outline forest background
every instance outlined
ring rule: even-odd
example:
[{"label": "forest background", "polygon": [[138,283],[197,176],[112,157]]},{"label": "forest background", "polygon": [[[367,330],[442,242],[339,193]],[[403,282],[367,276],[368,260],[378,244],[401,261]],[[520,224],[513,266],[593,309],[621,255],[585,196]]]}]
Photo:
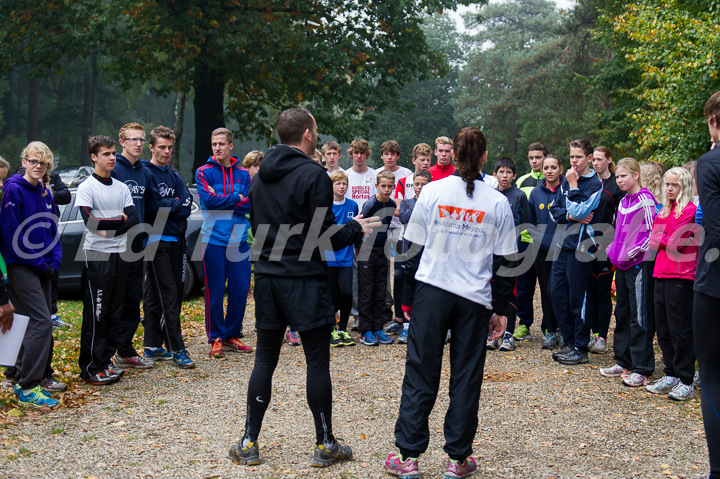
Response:
[{"label": "forest background", "polygon": [[[149,130],[160,123],[173,128],[178,136],[174,164],[187,179],[209,158],[211,130],[225,125],[236,133],[234,154],[241,157],[251,149],[265,149],[276,141],[274,126],[279,111],[297,105],[309,108],[318,120],[320,143],[334,138],[345,144],[357,137],[367,137],[374,151],[370,163],[380,166],[379,145],[388,138],[399,141],[402,151],[400,163],[409,167],[413,145],[433,142],[438,135],[453,136],[461,126],[476,125],[488,135],[491,164],[501,155],[518,159],[519,173],[527,171],[526,152],[529,143],[542,140],[567,163],[567,141],[582,137],[611,148],[615,160],[627,156],[674,165],[693,160],[707,150],[710,141],[702,111],[705,100],[720,87],[720,6],[714,1],[643,1],[579,0],[559,8],[550,0],[523,0],[483,3],[458,0],[141,0],[0,0],[0,155],[18,167],[20,150],[28,141],[38,139],[50,145],[60,167],[90,164],[85,145],[89,136],[104,133],[116,138],[119,126],[136,120]],[[340,166],[351,165],[344,154]]]}]

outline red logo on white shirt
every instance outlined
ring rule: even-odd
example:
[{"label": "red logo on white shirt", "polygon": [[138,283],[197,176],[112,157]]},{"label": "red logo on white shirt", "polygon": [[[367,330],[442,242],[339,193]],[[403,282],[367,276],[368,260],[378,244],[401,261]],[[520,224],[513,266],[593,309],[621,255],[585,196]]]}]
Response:
[{"label": "red logo on white shirt", "polygon": [[441,218],[481,224],[485,214],[483,211],[459,208],[451,206],[439,205],[439,214]]}]

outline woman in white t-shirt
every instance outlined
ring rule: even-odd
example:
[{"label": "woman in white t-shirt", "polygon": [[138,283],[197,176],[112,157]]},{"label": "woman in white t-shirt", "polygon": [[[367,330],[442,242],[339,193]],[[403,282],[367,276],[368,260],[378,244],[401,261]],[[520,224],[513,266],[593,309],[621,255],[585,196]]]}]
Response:
[{"label": "woman in white t-shirt", "polygon": [[455,174],[424,186],[404,235],[406,240],[425,249],[408,262],[418,265],[415,277],[415,292],[412,307],[405,375],[402,388],[402,398],[395,433],[399,454],[390,454],[384,464],[390,474],[409,476],[418,473],[418,456],[426,451],[429,441],[428,419],[438,393],[446,331],[452,329],[451,352],[450,404],[445,419],[445,450],[450,458],[445,476],[466,477],[478,469],[472,456],[472,442],[476,432],[480,393],[485,359],[484,339],[490,330],[493,338],[502,337],[515,278],[494,272],[506,273],[511,262],[502,257],[517,252],[514,223],[510,206],[506,198],[483,181],[481,172],[488,155],[485,136],[477,128],[464,128],[455,136],[453,147]]}]

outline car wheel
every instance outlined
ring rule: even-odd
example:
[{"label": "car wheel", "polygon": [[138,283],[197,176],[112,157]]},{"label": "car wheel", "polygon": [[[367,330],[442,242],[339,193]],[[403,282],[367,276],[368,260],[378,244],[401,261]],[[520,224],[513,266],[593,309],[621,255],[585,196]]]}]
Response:
[{"label": "car wheel", "polygon": [[197,282],[197,278],[193,268],[190,262],[190,258],[186,256],[184,264],[184,273],[183,296],[184,298],[188,297],[195,289],[195,286]]}]

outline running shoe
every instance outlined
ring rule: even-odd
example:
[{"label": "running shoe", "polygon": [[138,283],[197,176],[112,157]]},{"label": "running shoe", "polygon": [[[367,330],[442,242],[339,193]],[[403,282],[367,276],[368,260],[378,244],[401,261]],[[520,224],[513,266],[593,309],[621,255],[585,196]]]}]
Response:
[{"label": "running shoe", "polygon": [[589,352],[590,351],[591,351],[596,342],[597,336],[591,333],[590,336],[589,341],[587,347]]},{"label": "running shoe", "polygon": [[366,333],[361,336],[361,341],[364,345],[369,346],[377,346],[380,344],[379,343],[375,336],[372,332],[368,331]]},{"label": "running shoe", "polygon": [[161,347],[155,348],[149,348],[145,347],[144,350],[144,358],[154,361],[167,361],[173,359],[173,354]]},{"label": "running shoe", "polygon": [[359,319],[356,315],[355,317],[351,327],[351,331],[359,331]]},{"label": "running shoe", "polygon": [[111,363],[107,366],[106,371],[112,375],[116,375],[116,376],[120,377],[125,374],[125,370],[121,368],[116,367],[114,364]]},{"label": "running shoe", "polygon": [[492,340],[491,341],[490,336],[489,334],[486,343],[486,349],[489,350],[497,350],[499,346],[499,340],[497,339]]},{"label": "running shoe", "polygon": [[688,400],[694,398],[695,394],[694,389],[692,385],[686,385],[679,381],[668,395],[669,398],[678,401],[683,401]]},{"label": "running shoe", "polygon": [[120,380],[120,376],[114,374],[107,370],[103,370],[93,375],[86,377],[81,377],[84,381],[90,384],[98,386],[112,384]]},{"label": "running shoe", "polygon": [[543,349],[553,349],[557,346],[558,342],[558,340],[557,333],[547,332],[543,341],[541,345],[542,350]]},{"label": "running shoe", "polygon": [[67,390],[67,384],[59,380],[52,375],[45,378],[43,378],[40,384],[41,388],[45,391],[52,392],[61,392]]},{"label": "running shoe", "polygon": [[400,454],[390,454],[386,459],[384,464],[386,470],[389,474],[398,476],[402,479],[419,479],[418,458],[408,458],[404,460]]},{"label": "running shoe", "polygon": [[632,387],[640,387],[647,386],[650,382],[649,377],[641,374],[633,372],[623,378],[622,382],[625,386]]},{"label": "running shoe", "polygon": [[257,465],[261,464],[259,453],[259,446],[257,441],[251,442],[243,439],[231,448],[229,452],[230,457],[237,463],[248,465]]},{"label": "running shoe", "polygon": [[701,388],[701,384],[700,373],[699,371],[696,371],[694,376],[693,383],[693,387],[696,388]]},{"label": "running shoe", "polygon": [[393,320],[392,322],[388,323],[384,329],[384,332],[389,335],[397,335],[401,334],[403,328],[402,323],[396,322],[398,321]]},{"label": "running shoe", "polygon": [[553,360],[558,361],[561,357],[566,355],[570,353],[570,352],[574,350],[573,346],[569,344],[564,344],[558,351],[554,351],[551,356]]},{"label": "running shoe", "polygon": [[223,343],[222,339],[218,338],[211,343],[211,348],[208,354],[210,357],[219,358],[224,357],[223,348]]},{"label": "running shoe", "polygon": [[446,334],[445,343],[445,344],[449,344],[451,341],[452,335],[451,330],[448,330]]},{"label": "running shoe", "polygon": [[339,331],[338,331],[334,329],[331,331],[330,346],[333,347],[339,347],[344,346],[344,344],[342,336]]},{"label": "running shoe", "polygon": [[523,324],[520,324],[515,331],[513,335],[514,339],[522,341],[523,340],[528,340],[532,339],[532,337],[530,333],[529,327]]},{"label": "running shoe", "polygon": [[511,333],[506,331],[504,334],[502,341],[499,347],[499,351],[512,351],[516,349],[515,339]]},{"label": "running shoe", "polygon": [[141,357],[137,355],[130,357],[122,357],[117,354],[116,353],[112,360],[115,366],[119,368],[126,369],[132,368],[137,369],[150,369],[154,367],[154,361],[146,358]]},{"label": "running shoe", "polygon": [[580,351],[574,347],[571,351],[564,355],[558,357],[558,363],[565,365],[574,365],[585,364],[589,362],[588,353]]},{"label": "running shoe", "polygon": [[477,464],[474,458],[468,456],[464,461],[450,460],[447,466],[444,477],[446,479],[467,477],[477,472]]},{"label": "running shoe", "polygon": [[289,345],[292,346],[300,346],[301,342],[298,334],[296,331],[288,330],[286,333],[286,339]]},{"label": "running shoe", "polygon": [[618,377],[623,377],[629,374],[629,370],[623,367],[618,364],[616,364],[611,367],[607,368],[600,368],[599,371],[602,376],[607,377],[613,378]]},{"label": "running shoe", "polygon": [[395,342],[395,340],[386,335],[382,330],[379,330],[374,332],[374,334],[377,340],[380,344],[391,344]]},{"label": "running shoe", "polygon": [[344,346],[353,346],[356,344],[355,340],[351,337],[347,331],[340,331],[341,336],[343,343]]},{"label": "running shoe", "polygon": [[19,385],[14,385],[15,393],[18,398],[19,405],[40,408],[46,406],[50,408],[55,407],[60,403],[56,400],[48,397],[45,391],[43,391],[42,387],[39,385],[34,388],[27,395]]},{"label": "running shoe", "polygon": [[182,369],[186,369],[195,368],[196,366],[194,362],[190,357],[186,349],[183,349],[173,353],[173,361],[178,367]]},{"label": "running shoe", "polygon": [[353,456],[351,448],[348,446],[341,446],[336,439],[331,443],[325,443],[320,445],[316,445],[314,452],[313,460],[311,464],[314,467],[326,467],[339,462],[352,460]]},{"label": "running shoe", "polygon": [[403,329],[403,330],[398,339],[398,343],[401,344],[406,344],[408,343],[408,339],[409,329]]},{"label": "running shoe", "polygon": [[18,383],[16,378],[5,378],[2,385],[2,389],[3,391],[10,390],[14,390],[14,386]]},{"label": "running shoe", "polygon": [[252,352],[253,348],[245,344],[237,337],[233,337],[228,340],[223,342],[222,344],[224,348],[231,352],[248,353]]},{"label": "running shoe", "polygon": [[53,325],[53,328],[68,328],[72,326],[72,325],[61,320],[61,316],[56,314],[52,314],[51,317]]},{"label": "running shoe", "polygon": [[666,394],[673,390],[679,381],[677,377],[668,376],[664,376],[651,384],[646,385],[645,388],[648,392],[655,394]]},{"label": "running shoe", "polygon": [[590,353],[600,354],[604,354],[608,349],[608,343],[606,339],[596,335],[595,340],[592,345],[593,346],[588,345]]}]

